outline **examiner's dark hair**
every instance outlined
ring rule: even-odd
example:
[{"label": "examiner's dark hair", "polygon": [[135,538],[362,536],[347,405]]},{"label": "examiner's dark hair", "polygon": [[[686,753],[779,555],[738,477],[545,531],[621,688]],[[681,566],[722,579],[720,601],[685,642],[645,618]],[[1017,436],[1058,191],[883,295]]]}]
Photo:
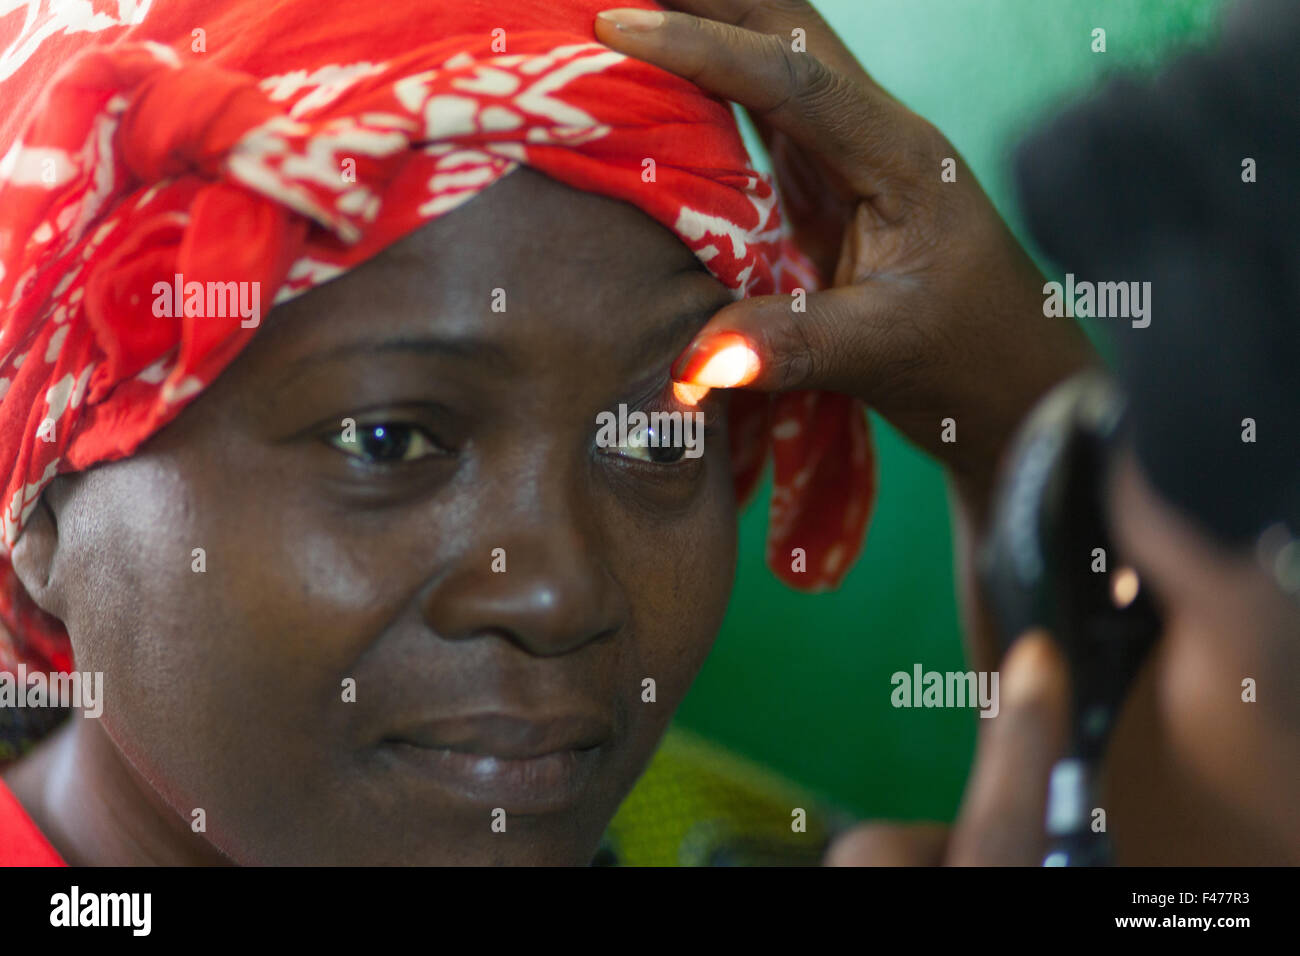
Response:
[{"label": "examiner's dark hair", "polygon": [[[1066,111],[1020,145],[1015,158],[1016,179],[1030,231],[1050,258],[1078,277],[1102,281],[1151,281],[1150,326],[1138,329],[1119,319],[1105,319],[1117,350],[1118,373],[1130,398],[1136,456],[1148,478],[1163,497],[1228,547],[1246,547],[1267,527],[1280,521],[1300,535],[1300,145],[1300,2],[1268,0],[1236,8],[1217,46],[1184,54],[1154,78],[1126,77],[1110,81],[1098,95]],[[1256,442],[1241,440],[1247,418],[1255,420]],[[1245,172],[1253,159],[1254,181]]]}]

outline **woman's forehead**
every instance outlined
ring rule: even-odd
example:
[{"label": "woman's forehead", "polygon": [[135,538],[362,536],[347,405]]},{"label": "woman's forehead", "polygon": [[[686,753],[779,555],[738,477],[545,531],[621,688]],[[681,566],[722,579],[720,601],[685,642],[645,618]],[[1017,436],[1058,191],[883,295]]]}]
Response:
[{"label": "woman's forehead", "polygon": [[[380,335],[429,334],[450,339],[489,340],[502,347],[538,348],[578,338],[593,348],[620,351],[658,343],[654,339],[675,338],[673,326],[697,317],[696,328],[733,297],[674,234],[629,204],[576,190],[525,168],[500,181],[463,206],[408,235],[356,269],[276,309],[267,322],[266,338],[295,351]],[[309,343],[300,334],[309,326]]]},{"label": "woman's forehead", "polygon": [[602,324],[629,333],[646,320],[667,319],[676,313],[729,302],[731,294],[670,231],[630,204],[577,190],[527,169],[512,174],[463,205],[386,248],[372,260],[277,309],[283,316],[310,315],[313,326],[331,321],[408,325],[433,325],[449,335],[483,329],[482,317],[497,315],[507,318],[561,324],[569,313],[599,315]]},{"label": "woman's forehead", "polygon": [[658,269],[669,272],[705,267],[676,235],[632,204],[572,187],[526,167],[521,167],[460,206],[393,244],[376,258],[393,264],[441,259],[454,263],[457,271],[471,265],[482,274],[501,273],[508,269],[525,277],[550,274],[558,264],[592,265],[591,285],[607,285],[617,272],[636,274]]}]

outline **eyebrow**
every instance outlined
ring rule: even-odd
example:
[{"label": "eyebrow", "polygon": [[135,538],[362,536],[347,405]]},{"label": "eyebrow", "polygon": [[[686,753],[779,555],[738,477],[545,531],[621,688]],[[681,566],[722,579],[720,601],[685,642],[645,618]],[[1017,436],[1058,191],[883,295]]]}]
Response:
[{"label": "eyebrow", "polygon": [[651,329],[647,333],[637,344],[640,354],[660,355],[673,349],[679,349],[718,311],[733,300],[729,295],[725,298],[719,295],[697,305],[693,305],[675,313],[668,321]]},{"label": "eyebrow", "polygon": [[399,337],[374,340],[353,340],[328,348],[312,352],[288,363],[279,379],[279,385],[287,384],[309,367],[344,358],[355,358],[360,354],[370,356],[398,353],[465,359],[505,368],[513,367],[505,350],[493,343],[473,338],[437,336]]},{"label": "eyebrow", "polygon": [[[508,371],[514,370],[515,364],[507,350],[492,342],[471,337],[426,335],[417,337],[402,336],[373,340],[353,340],[307,354],[289,362],[284,368],[277,383],[281,388],[311,367],[338,359],[399,353],[422,356],[433,356],[474,361]],[[720,309],[731,301],[731,297],[719,294],[675,313],[667,322],[653,326],[636,344],[639,353],[658,356],[681,346]]]}]

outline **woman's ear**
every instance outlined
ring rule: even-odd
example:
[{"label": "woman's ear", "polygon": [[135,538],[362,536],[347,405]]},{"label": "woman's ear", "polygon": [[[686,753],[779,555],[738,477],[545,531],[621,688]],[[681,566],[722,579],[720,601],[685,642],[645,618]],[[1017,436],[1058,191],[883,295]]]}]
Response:
[{"label": "woman's ear", "polygon": [[58,523],[48,498],[51,489],[47,488],[36,508],[32,511],[11,553],[11,563],[18,578],[33,601],[41,610],[61,618],[51,583],[53,564],[58,545]]}]

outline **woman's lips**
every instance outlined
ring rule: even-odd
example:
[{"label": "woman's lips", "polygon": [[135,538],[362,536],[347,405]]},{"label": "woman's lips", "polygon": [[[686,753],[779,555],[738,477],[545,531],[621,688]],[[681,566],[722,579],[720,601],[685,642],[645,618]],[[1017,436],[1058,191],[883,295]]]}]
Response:
[{"label": "woman's lips", "polygon": [[589,784],[603,745],[613,737],[612,722],[594,715],[562,715],[551,717],[529,717],[492,713],[440,719],[413,725],[385,737],[380,746],[403,767],[435,779],[441,787],[468,802],[488,809],[503,808],[508,815],[555,812],[573,805]]}]

